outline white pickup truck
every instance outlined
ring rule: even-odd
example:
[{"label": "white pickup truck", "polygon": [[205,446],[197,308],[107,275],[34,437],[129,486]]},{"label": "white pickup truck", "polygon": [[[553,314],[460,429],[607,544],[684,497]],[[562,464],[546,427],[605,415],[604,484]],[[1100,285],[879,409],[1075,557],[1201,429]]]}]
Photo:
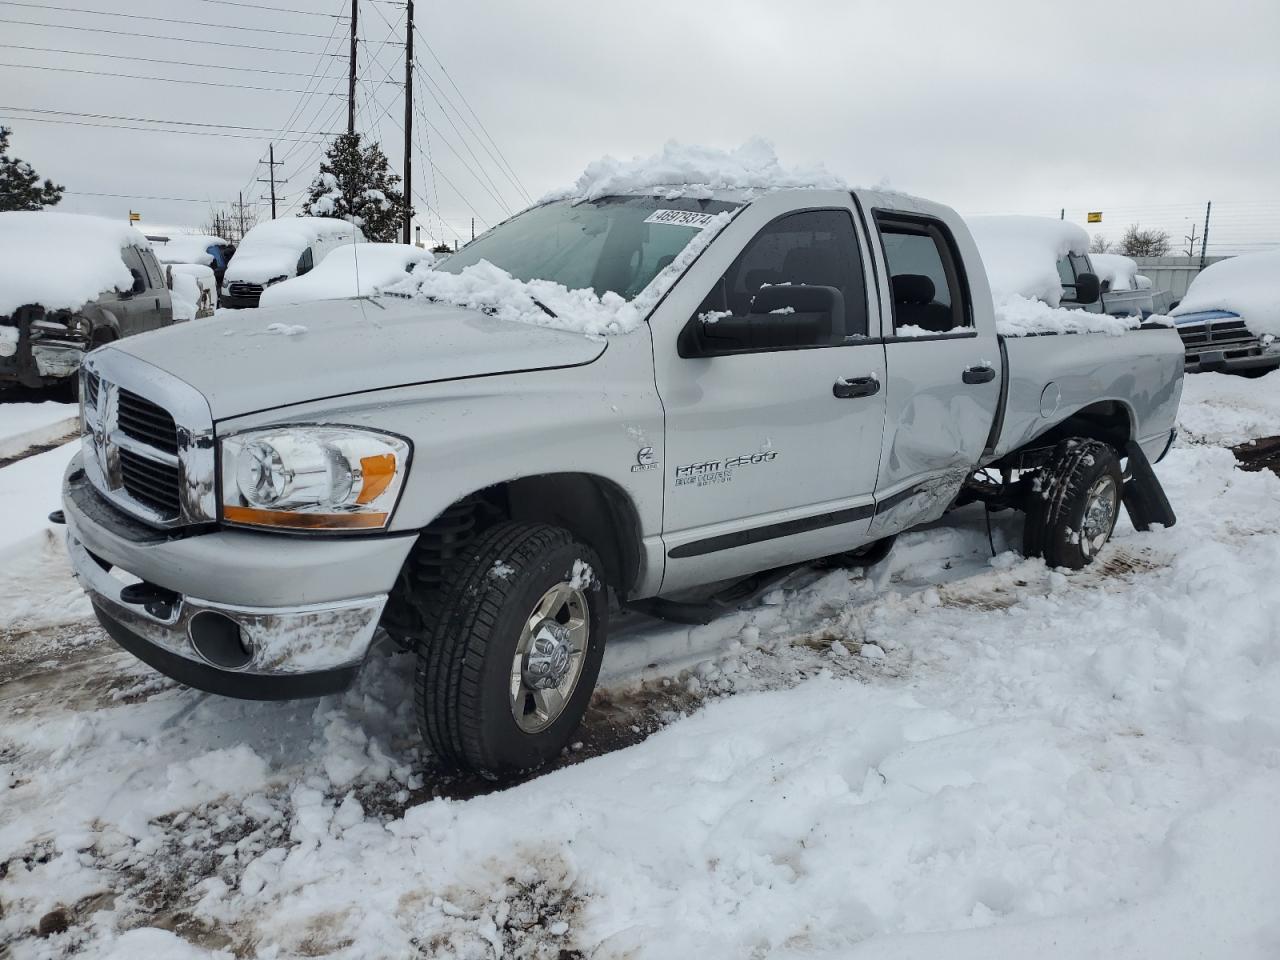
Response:
[{"label": "white pickup truck", "polygon": [[[1171,328],[1121,334],[999,337],[985,271],[966,224],[948,207],[887,192],[813,188],[741,192],[661,190],[544,202],[501,224],[407,286],[413,296],[349,299],[243,313],[119,342],[90,354],[83,368],[83,451],[65,475],[64,505],[71,559],[106,631],[145,662],[191,686],[245,699],[307,697],[342,690],[359,670],[379,627],[417,652],[416,707],[423,736],[441,761],[496,776],[537,766],[568,744],[593,691],[614,603],[681,618],[761,573],[836,554],[863,566],[900,533],[973,499],[1026,511],[1025,550],[1067,568],[1085,565],[1108,540],[1122,502],[1138,528],[1175,520],[1149,465],[1171,445],[1182,382],[1182,343]],[[574,304],[585,304],[613,321],[572,332]]]}]

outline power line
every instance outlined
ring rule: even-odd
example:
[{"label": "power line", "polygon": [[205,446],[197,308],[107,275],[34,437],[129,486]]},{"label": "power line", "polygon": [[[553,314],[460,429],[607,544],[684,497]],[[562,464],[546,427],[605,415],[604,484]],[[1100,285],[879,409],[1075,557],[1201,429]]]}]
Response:
[{"label": "power line", "polygon": [[68,24],[49,24],[0,18],[0,23],[56,29],[64,29],[103,34],[129,37],[135,39],[149,39],[246,49],[276,53],[288,53],[314,56],[316,51],[301,50],[209,40],[161,35],[155,35]]},{"label": "power line", "polygon": [[[197,127],[252,131],[271,132],[272,128],[190,121],[110,115],[48,109],[29,108],[7,105],[0,105],[0,110],[9,110],[40,114],[50,114],[79,117],[83,118],[166,124]],[[296,130],[289,129],[275,132],[324,136],[330,135],[326,131]]]},{"label": "power line", "polygon": [[215,202],[210,198],[192,198],[176,197],[129,195],[125,194],[81,191],[68,191],[64,192],[69,196],[80,196],[140,200],[172,202],[207,203],[211,204]]},{"label": "power line", "polygon": [[267,69],[219,64],[195,63],[188,61],[141,57],[130,55],[40,47],[21,44],[0,43],[0,48],[18,49],[32,52],[53,53],[82,56],[88,56],[177,66],[250,72],[292,77],[311,77],[315,75],[294,71],[282,71]]},{"label": "power line", "polygon": [[239,0],[201,0],[201,2],[211,3],[228,6],[261,10],[273,12],[302,15],[344,18],[340,15],[320,13],[320,12],[277,7],[266,5],[243,2]]},{"label": "power line", "polygon": [[166,82],[232,89],[239,89],[266,92],[304,93],[298,89],[268,87],[217,82],[129,74],[107,71],[99,71],[43,65],[0,63],[0,67],[7,67],[23,69],[32,69],[127,79],[134,79],[158,82]]},{"label": "power line", "polygon": [[[2,116],[1,119],[13,122],[31,122],[126,130],[141,132],[205,136],[262,141],[260,135],[241,134],[196,130],[172,129],[112,123],[99,123],[86,121],[68,120],[45,117],[13,116]],[[307,139],[303,142],[323,142],[323,138],[318,141]],[[290,142],[298,138],[288,138]]]},{"label": "power line", "polygon": [[[427,92],[439,108],[442,114],[457,135],[460,141],[492,189],[494,194],[501,200],[501,206],[510,213],[510,209],[497,185],[486,169],[466,138],[433,91],[431,85],[431,81],[427,77]],[[482,148],[485,145],[480,140]]]},{"label": "power line", "polygon": [[323,39],[323,35],[262,27],[244,26],[236,24],[214,23],[127,13],[116,11],[102,11],[84,8],[59,6],[22,2],[18,0],[0,0],[0,5],[59,12],[107,16],[113,18],[137,19],[188,26],[244,31],[310,38]]},{"label": "power line", "polygon": [[464,95],[439,57],[420,31],[417,35],[460,98],[475,119],[477,124],[487,137],[497,153],[505,163],[526,197],[530,195],[503,152],[485,126],[479,116]]}]

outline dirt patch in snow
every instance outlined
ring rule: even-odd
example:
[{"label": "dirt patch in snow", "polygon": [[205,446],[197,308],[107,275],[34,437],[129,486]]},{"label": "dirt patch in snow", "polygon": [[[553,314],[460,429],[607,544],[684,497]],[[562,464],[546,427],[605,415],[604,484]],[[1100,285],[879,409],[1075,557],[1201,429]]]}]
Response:
[{"label": "dirt patch in snow", "polygon": [[1280,476],[1280,436],[1272,436],[1233,446],[1232,451],[1239,462],[1240,468],[1247,471],[1256,471],[1269,470]]}]

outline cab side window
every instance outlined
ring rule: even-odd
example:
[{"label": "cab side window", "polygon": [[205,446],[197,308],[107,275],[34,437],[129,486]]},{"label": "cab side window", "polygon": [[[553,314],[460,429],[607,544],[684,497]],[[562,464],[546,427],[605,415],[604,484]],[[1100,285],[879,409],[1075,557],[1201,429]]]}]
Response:
[{"label": "cab side window", "polygon": [[795,317],[795,336],[787,347],[832,346],[867,337],[868,323],[863,268],[851,215],[846,210],[810,210],[784,215],[764,227],[740,253],[699,308],[698,316],[710,321],[729,320],[740,325],[767,322],[776,324],[779,317]]},{"label": "cab side window", "polygon": [[927,218],[903,218],[878,212],[876,216],[888,269],[893,303],[894,333],[898,336],[926,336],[969,333],[972,326],[970,305],[966,288],[958,266],[960,261],[949,234],[941,223]]},{"label": "cab side window", "polygon": [[140,250],[139,254],[144,266],[146,275],[151,289],[164,289],[166,285],[164,278],[164,273],[152,252],[148,250]]},{"label": "cab side window", "polygon": [[121,253],[124,264],[130,271],[134,278],[134,287],[131,293],[141,293],[147,289],[148,284],[146,267],[139,253],[138,249],[132,246],[122,247]]},{"label": "cab side window", "polygon": [[310,271],[314,265],[314,256],[312,248],[308,247],[299,258],[296,267],[296,275],[301,276]]}]

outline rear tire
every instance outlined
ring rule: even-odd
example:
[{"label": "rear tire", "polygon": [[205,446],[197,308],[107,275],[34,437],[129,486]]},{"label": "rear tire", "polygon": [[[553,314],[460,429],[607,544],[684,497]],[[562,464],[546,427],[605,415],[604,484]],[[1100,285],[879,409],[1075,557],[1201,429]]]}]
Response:
[{"label": "rear tire", "polygon": [[1059,443],[1033,485],[1026,513],[1024,532],[1024,553],[1028,556],[1042,556],[1049,566],[1079,569],[1087,565],[1111,537],[1122,501],[1123,479],[1118,455],[1113,447],[1100,441],[1072,437]]},{"label": "rear tire", "polygon": [[421,732],[432,750],[444,764],[498,779],[533,769],[555,757],[569,743],[584,714],[598,675],[608,631],[607,591],[595,572],[603,569],[596,553],[565,530],[548,524],[504,522],[486,530],[465,547],[432,597],[421,598],[427,635],[416,651],[415,702]]}]

